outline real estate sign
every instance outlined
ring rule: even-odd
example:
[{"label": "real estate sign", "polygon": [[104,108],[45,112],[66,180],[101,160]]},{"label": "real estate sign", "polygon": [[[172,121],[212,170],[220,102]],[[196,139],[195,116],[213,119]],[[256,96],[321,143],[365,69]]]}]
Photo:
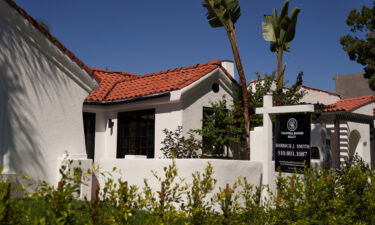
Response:
[{"label": "real estate sign", "polygon": [[277,171],[280,170],[283,172],[294,172],[296,169],[298,173],[303,170],[305,166],[310,167],[310,144],[311,122],[311,114],[279,114],[276,119],[275,130],[275,167]]}]

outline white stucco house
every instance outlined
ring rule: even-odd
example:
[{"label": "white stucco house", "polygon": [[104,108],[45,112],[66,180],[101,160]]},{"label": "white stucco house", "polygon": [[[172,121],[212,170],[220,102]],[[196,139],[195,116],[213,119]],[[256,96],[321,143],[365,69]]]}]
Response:
[{"label": "white stucco house", "polygon": [[[371,139],[370,136],[370,126],[367,124],[352,122],[341,122],[340,125],[340,157],[341,161],[343,161],[354,156],[356,153],[367,162],[370,163],[371,158],[370,153],[371,153],[370,144]],[[370,116],[374,116],[375,104],[375,95],[366,95],[368,96],[363,96],[351,98],[341,99],[334,103],[330,105],[328,109],[324,110],[327,112],[340,112],[340,111],[353,113]],[[330,128],[333,134],[333,124],[328,124],[326,128]]]},{"label": "white stucco house", "polygon": [[68,151],[71,157],[76,158],[86,159],[85,144],[82,117],[82,104],[89,93],[98,87],[97,81],[92,77],[90,69],[23,10],[10,0],[0,1],[0,135],[0,166],[4,169],[3,173],[12,174],[21,171],[28,174],[35,180],[43,179],[51,183],[55,183],[59,156],[63,156]]},{"label": "white stucco house", "polygon": [[[149,179],[151,186],[157,190],[161,186],[151,174],[150,170],[162,173],[164,167],[172,163],[172,159],[165,159],[161,150],[164,137],[163,129],[173,131],[182,126],[184,135],[191,129],[200,129],[203,125],[202,120],[205,114],[210,112],[211,103],[219,101],[225,96],[228,108],[231,106],[235,90],[239,87],[234,79],[233,62],[216,60],[202,64],[198,64],[139,76],[130,73],[110,71],[99,69],[93,69],[94,76],[99,83],[99,88],[91,93],[86,99],[83,105],[87,155],[104,171],[111,171],[114,166],[122,172],[113,174],[113,178],[125,180],[132,184],[143,186],[143,179]],[[260,162],[253,162],[246,160],[194,159],[174,159],[181,177],[191,182],[191,174],[196,171],[202,171],[210,161],[215,169],[215,177],[218,181],[218,186],[223,187],[227,183],[234,183],[238,176],[246,177],[252,184],[259,185],[262,165]],[[96,174],[98,181],[102,186],[106,178],[100,174]]]},{"label": "white stucco house", "polygon": [[[303,93],[304,93],[304,95],[300,101],[300,103],[315,104],[320,104],[327,105],[332,104],[341,99],[339,94],[332,92],[313,87],[312,87],[305,85],[300,85],[299,87],[298,85],[298,90]],[[261,80],[254,80],[250,81],[248,85],[248,89],[253,91],[254,93],[256,90],[256,83],[259,82],[264,82],[263,79],[259,79]],[[271,83],[271,90],[275,90],[276,88],[276,81]],[[284,87],[285,92],[288,88],[289,87]]]},{"label": "white stucco house", "polygon": [[[64,155],[68,152],[69,158],[84,161],[87,166],[93,161],[107,165],[109,170],[117,163],[128,166],[136,165],[124,160],[138,158],[163,158],[160,148],[164,129],[173,130],[182,125],[184,134],[191,129],[202,128],[202,118],[213,102],[218,101],[225,95],[229,107],[232,102],[234,91],[238,86],[234,78],[234,67],[231,61],[215,61],[139,76],[129,73],[89,68],[26,12],[11,0],[0,1],[0,167],[4,168],[3,174],[15,174],[21,171],[30,175],[33,180],[44,180],[55,185],[58,180],[58,168]],[[156,165],[158,169],[171,162],[152,163],[148,161],[136,162],[136,164]],[[182,164],[191,169],[190,163],[187,161]],[[259,174],[259,165],[255,165],[255,172]],[[203,169],[206,162],[199,163]],[[150,173],[150,168],[146,168],[144,172]]]},{"label": "white stucco house", "polygon": [[304,95],[300,101],[302,103],[318,104],[322,104],[327,105],[332,104],[340,100],[340,95],[334,92],[332,92],[312,87],[304,85],[300,85],[298,90],[304,93]]},{"label": "white stucco house", "polygon": [[89,157],[96,159],[143,158],[164,158],[160,150],[162,141],[165,137],[162,131],[166,129],[173,131],[179,126],[183,126],[183,133],[187,133],[191,129],[200,129],[205,111],[210,109],[211,103],[219,101],[225,95],[229,108],[233,100],[234,90],[239,87],[234,79],[233,63],[229,61],[214,61],[206,63],[138,76],[128,73],[93,69],[95,78],[99,81],[99,88],[93,92],[86,98],[83,109],[87,117],[91,118],[91,137],[87,137],[93,142],[88,152]]}]

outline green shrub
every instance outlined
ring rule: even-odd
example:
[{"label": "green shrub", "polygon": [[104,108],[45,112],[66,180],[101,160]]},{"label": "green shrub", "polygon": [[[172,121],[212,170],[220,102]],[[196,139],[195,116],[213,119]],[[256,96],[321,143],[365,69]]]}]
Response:
[{"label": "green shrub", "polygon": [[182,133],[182,126],[178,126],[178,128],[174,131],[170,131],[164,128],[163,132],[166,136],[162,142],[163,146],[161,150],[166,158],[198,158],[200,154],[198,154],[201,149],[201,141],[196,138],[192,132],[188,132],[188,136],[186,138]]},{"label": "green shrub", "polygon": [[203,172],[204,173],[196,172],[192,174],[193,182],[189,185],[189,189],[187,192],[187,202],[184,208],[188,213],[188,219],[189,223],[194,224],[213,224],[214,219],[215,219],[212,202],[212,199],[209,198],[213,191],[216,183],[216,180],[212,178],[213,168],[210,162]]},{"label": "green shrub", "polygon": [[[199,225],[208,224],[315,224],[329,225],[350,224],[375,224],[375,171],[357,157],[338,170],[310,170],[306,169],[304,174],[279,174],[277,181],[278,193],[270,193],[266,187],[255,187],[244,178],[239,178],[236,183],[221,187],[215,192],[216,181],[213,177],[214,169],[209,163],[203,172],[196,172],[192,174],[192,183],[187,184],[185,180],[179,178],[175,162],[165,168],[162,175],[153,172],[155,178],[160,184],[160,190],[153,190],[146,180],[142,189],[121,180],[114,180],[111,176],[107,177],[101,190],[97,189],[97,198],[91,201],[77,199],[82,183],[82,178],[90,174],[73,167],[70,161],[60,169],[61,179],[57,188],[45,182],[37,183],[35,191],[26,198],[12,198],[9,187],[13,180],[9,178],[1,177],[0,184],[0,224],[29,224],[33,225],[64,224],[98,224],[102,225],[113,224],[185,224]],[[270,197],[266,200],[261,198],[261,192],[267,192]]]}]

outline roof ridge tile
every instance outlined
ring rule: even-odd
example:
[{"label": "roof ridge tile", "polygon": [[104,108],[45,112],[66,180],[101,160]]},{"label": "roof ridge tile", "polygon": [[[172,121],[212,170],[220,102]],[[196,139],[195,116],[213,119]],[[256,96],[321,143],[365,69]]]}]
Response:
[{"label": "roof ridge tile", "polygon": [[96,68],[90,68],[93,72],[94,73],[98,72],[101,73],[110,74],[123,75],[127,76],[138,77],[138,75],[128,72],[115,71],[107,70]]},{"label": "roof ridge tile", "polygon": [[222,61],[218,60],[214,60],[216,61],[212,61],[201,64],[196,64],[188,66],[173,68],[174,69],[169,69],[153,73],[144,74],[139,76],[140,77],[142,77],[150,75],[157,75],[166,73],[176,71],[180,71],[184,70],[197,68],[202,66],[215,65],[221,66],[221,63],[217,63]]}]

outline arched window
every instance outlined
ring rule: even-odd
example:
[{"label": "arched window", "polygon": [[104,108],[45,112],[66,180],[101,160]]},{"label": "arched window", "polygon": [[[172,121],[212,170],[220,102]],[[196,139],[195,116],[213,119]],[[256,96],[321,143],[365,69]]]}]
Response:
[{"label": "arched window", "polygon": [[356,149],[358,145],[359,141],[361,137],[361,136],[358,130],[354,130],[350,132],[349,139],[349,160],[352,160],[355,154]]}]

